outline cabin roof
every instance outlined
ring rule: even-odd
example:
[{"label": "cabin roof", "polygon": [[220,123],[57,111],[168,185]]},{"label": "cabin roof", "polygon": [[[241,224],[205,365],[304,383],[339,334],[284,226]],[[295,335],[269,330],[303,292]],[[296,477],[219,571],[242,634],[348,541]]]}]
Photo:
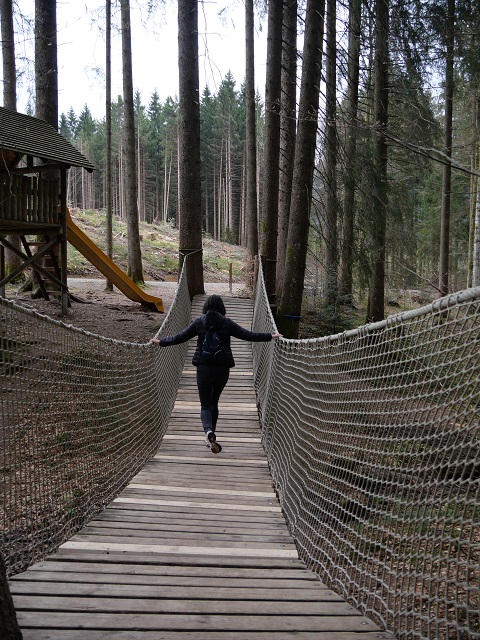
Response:
[{"label": "cabin roof", "polygon": [[46,161],[84,168],[91,172],[96,167],[89,161],[69,142],[44,120],[0,107],[0,149],[17,152],[22,156],[27,155],[42,159]]}]

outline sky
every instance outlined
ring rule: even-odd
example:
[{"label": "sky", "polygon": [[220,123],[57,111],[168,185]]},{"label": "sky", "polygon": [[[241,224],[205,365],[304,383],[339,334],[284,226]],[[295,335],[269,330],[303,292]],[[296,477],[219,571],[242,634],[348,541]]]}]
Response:
[{"label": "sky", "polygon": [[[104,76],[105,72],[104,0],[57,0],[59,99],[59,113],[67,113],[72,106],[77,116],[87,103],[94,118],[101,119],[105,112]],[[131,0],[133,79],[134,91],[140,90],[143,105],[148,105],[152,93],[156,90],[162,102],[169,96],[175,97],[178,93],[177,38],[177,13],[175,0],[168,0],[151,17],[139,5],[147,5],[146,0]],[[199,59],[201,92],[207,84],[214,94],[223,78],[230,69],[239,89],[245,74],[244,5],[242,0],[199,0]],[[25,112],[33,85],[33,34],[18,32],[16,46],[16,58],[25,60],[17,70],[23,72],[19,82],[17,110]],[[264,94],[266,49],[266,19],[261,25],[256,17],[255,53],[256,57],[255,83],[259,93]],[[121,38],[117,28],[112,35],[112,100],[122,93],[121,60]],[[18,0],[21,12],[33,19],[34,13],[34,0]],[[119,25],[119,10],[112,18],[112,24]],[[223,18],[218,15],[224,9]]]}]

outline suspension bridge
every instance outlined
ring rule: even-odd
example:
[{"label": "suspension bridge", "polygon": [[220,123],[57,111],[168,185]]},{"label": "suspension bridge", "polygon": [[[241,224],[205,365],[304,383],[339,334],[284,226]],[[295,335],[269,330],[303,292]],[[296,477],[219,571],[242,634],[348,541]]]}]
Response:
[{"label": "suspension bridge", "polygon": [[[186,344],[167,349],[106,339],[59,323],[1,300],[3,551],[17,616],[25,640],[191,638],[327,638],[335,640],[397,638],[480,638],[480,494],[479,408],[480,404],[480,289],[463,292],[380,323],[324,339],[235,345],[236,366],[221,400],[218,436],[224,448],[216,457],[202,444],[194,373]],[[237,321],[258,331],[275,331],[260,272],[255,301],[227,299],[227,313]],[[190,304],[185,279],[181,277],[177,297],[158,335],[173,335],[201,312],[201,297]]]}]

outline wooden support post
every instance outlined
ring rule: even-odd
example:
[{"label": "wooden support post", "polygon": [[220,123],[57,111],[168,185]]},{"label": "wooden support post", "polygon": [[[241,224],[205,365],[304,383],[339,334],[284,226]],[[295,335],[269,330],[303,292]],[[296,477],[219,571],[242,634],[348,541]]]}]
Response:
[{"label": "wooden support post", "polygon": [[[0,281],[3,281],[5,277],[5,250],[3,245],[0,245]],[[6,298],[5,297],[5,286],[3,283],[0,287],[0,297]]]},{"label": "wooden support post", "polygon": [[260,258],[257,254],[254,258],[254,262],[253,283],[253,288],[252,286],[253,292],[253,298],[255,299],[256,292],[257,282],[259,267],[259,262]]},{"label": "wooden support post", "polygon": [[67,314],[69,302],[69,297],[67,285],[67,251],[68,247],[67,240],[67,204],[66,200],[67,186],[67,169],[62,166],[60,173],[60,214],[62,229],[62,235],[60,249],[60,258],[61,262],[60,266],[62,287],[61,300],[61,307],[63,316]]}]

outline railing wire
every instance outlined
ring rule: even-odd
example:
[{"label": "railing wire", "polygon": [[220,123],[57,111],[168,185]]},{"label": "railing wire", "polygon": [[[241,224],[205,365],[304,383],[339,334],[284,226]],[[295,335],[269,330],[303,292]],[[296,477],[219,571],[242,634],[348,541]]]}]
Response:
[{"label": "railing wire", "polygon": [[[2,516],[0,536],[2,552],[10,575],[23,571],[32,563],[41,559],[73,535],[90,519],[114,499],[155,452],[163,437],[173,407],[187,348],[187,344],[168,349],[159,349],[149,344],[138,344],[109,339],[73,327],[26,309],[4,299],[0,299],[0,374],[1,384],[0,465]],[[189,323],[191,306],[184,269],[174,302],[157,335],[176,333]]]},{"label": "railing wire", "polygon": [[[255,344],[255,376],[262,419],[263,439],[279,498],[302,558],[329,587],[400,638],[480,639],[480,287],[449,296],[419,310],[401,314],[382,322],[327,338]],[[260,268],[254,323],[256,331],[276,331],[265,292]]]}]

